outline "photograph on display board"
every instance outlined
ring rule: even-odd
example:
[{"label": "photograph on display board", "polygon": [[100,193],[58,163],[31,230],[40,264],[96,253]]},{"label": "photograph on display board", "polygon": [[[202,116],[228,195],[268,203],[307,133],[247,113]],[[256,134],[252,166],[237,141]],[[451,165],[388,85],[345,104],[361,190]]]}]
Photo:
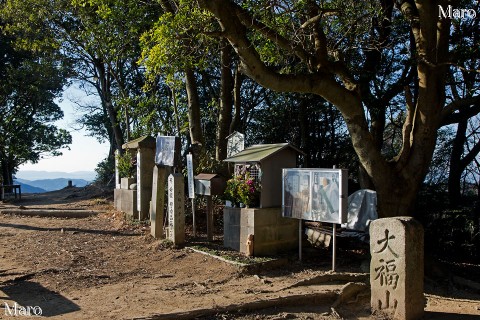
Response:
[{"label": "photograph on display board", "polygon": [[283,200],[282,213],[284,217],[288,217],[307,220],[334,223],[340,223],[340,182],[339,171],[331,170],[284,169],[283,178]]}]

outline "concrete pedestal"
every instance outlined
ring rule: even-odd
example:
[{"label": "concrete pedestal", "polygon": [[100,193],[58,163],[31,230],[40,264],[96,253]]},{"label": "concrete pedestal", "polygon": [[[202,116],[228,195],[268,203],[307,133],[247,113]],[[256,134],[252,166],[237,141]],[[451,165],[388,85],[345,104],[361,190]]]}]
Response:
[{"label": "concrete pedestal", "polygon": [[137,201],[138,219],[143,220],[147,219],[149,213],[151,196],[152,195],[153,169],[155,164],[154,159],[155,154],[153,149],[147,148],[139,148],[137,154]]},{"label": "concrete pedestal", "polygon": [[126,213],[128,217],[132,218],[137,218],[138,213],[137,208],[137,190],[118,189],[114,189],[114,205],[115,209]]},{"label": "concrete pedestal", "polygon": [[246,243],[250,234],[253,235],[253,254],[256,256],[264,256],[273,255],[283,251],[296,250],[298,247],[298,220],[295,219],[283,218],[281,212],[281,208],[237,208],[225,207],[224,212],[224,246],[248,254],[248,249]]}]

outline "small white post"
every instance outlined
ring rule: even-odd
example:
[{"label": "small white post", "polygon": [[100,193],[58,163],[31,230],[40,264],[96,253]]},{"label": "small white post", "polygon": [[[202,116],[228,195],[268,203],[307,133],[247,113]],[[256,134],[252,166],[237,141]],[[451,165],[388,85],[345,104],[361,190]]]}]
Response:
[{"label": "small white post", "polygon": [[196,237],[196,229],[195,208],[195,197],[193,167],[193,157],[191,153],[190,152],[187,156],[187,178],[188,186],[189,198],[191,198],[192,207],[193,227],[193,236]]}]

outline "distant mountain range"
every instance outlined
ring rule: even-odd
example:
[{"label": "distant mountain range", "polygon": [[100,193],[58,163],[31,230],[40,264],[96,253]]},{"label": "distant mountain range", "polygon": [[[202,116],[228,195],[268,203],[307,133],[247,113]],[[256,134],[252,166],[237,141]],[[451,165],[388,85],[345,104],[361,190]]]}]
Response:
[{"label": "distant mountain range", "polygon": [[72,179],[62,178],[52,179],[32,180],[34,181],[17,178],[15,182],[22,185],[22,193],[39,193],[58,190],[62,189],[68,186],[68,181],[72,180],[72,185],[78,187],[82,187],[88,185],[89,181],[82,179]]},{"label": "distant mountain range", "polygon": [[96,179],[96,173],[93,171],[87,171],[65,172],[56,172],[42,171],[24,170],[26,171],[21,170],[15,174],[16,178],[32,181],[36,180],[53,179],[63,178],[68,179],[82,179],[90,182]]},{"label": "distant mountain range", "polygon": [[22,185],[22,193],[40,193],[62,189],[68,186],[68,181],[71,180],[73,185],[79,187],[83,187],[96,179],[96,172],[90,171],[63,172],[33,171],[29,170],[30,171],[20,171],[15,174],[15,183]]},{"label": "distant mountain range", "polygon": [[71,180],[73,186],[80,187],[86,186],[90,182],[83,179],[67,179],[65,178],[51,179],[33,180],[33,181],[22,179],[17,178],[15,181],[16,184],[20,184],[22,187],[22,193],[39,193],[53,191],[62,189],[68,186],[68,181]]},{"label": "distant mountain range", "polygon": [[32,185],[25,184],[17,180],[15,180],[15,184],[17,184],[21,185],[21,189],[22,193],[40,193],[47,192],[47,191],[41,188],[30,186]]}]

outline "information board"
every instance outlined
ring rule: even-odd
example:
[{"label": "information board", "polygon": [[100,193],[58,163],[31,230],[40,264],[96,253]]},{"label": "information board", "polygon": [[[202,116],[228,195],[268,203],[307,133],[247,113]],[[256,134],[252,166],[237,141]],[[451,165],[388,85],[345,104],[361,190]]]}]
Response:
[{"label": "information board", "polygon": [[191,199],[195,198],[194,178],[193,165],[193,159],[192,154],[188,154],[187,157],[187,174],[188,190],[189,198]]},{"label": "information board", "polygon": [[180,153],[180,138],[173,136],[162,136],[158,135],[156,139],[156,149],[155,164],[163,166],[175,166],[177,162],[178,156],[179,151]]},{"label": "information board", "polygon": [[348,171],[345,169],[283,169],[282,196],[282,216],[287,217],[315,221],[331,223],[345,223],[347,215],[347,183]]},{"label": "information board", "polygon": [[229,158],[244,150],[245,139],[243,134],[239,133],[235,131],[235,132],[231,134],[228,138],[227,143],[227,158]]}]

